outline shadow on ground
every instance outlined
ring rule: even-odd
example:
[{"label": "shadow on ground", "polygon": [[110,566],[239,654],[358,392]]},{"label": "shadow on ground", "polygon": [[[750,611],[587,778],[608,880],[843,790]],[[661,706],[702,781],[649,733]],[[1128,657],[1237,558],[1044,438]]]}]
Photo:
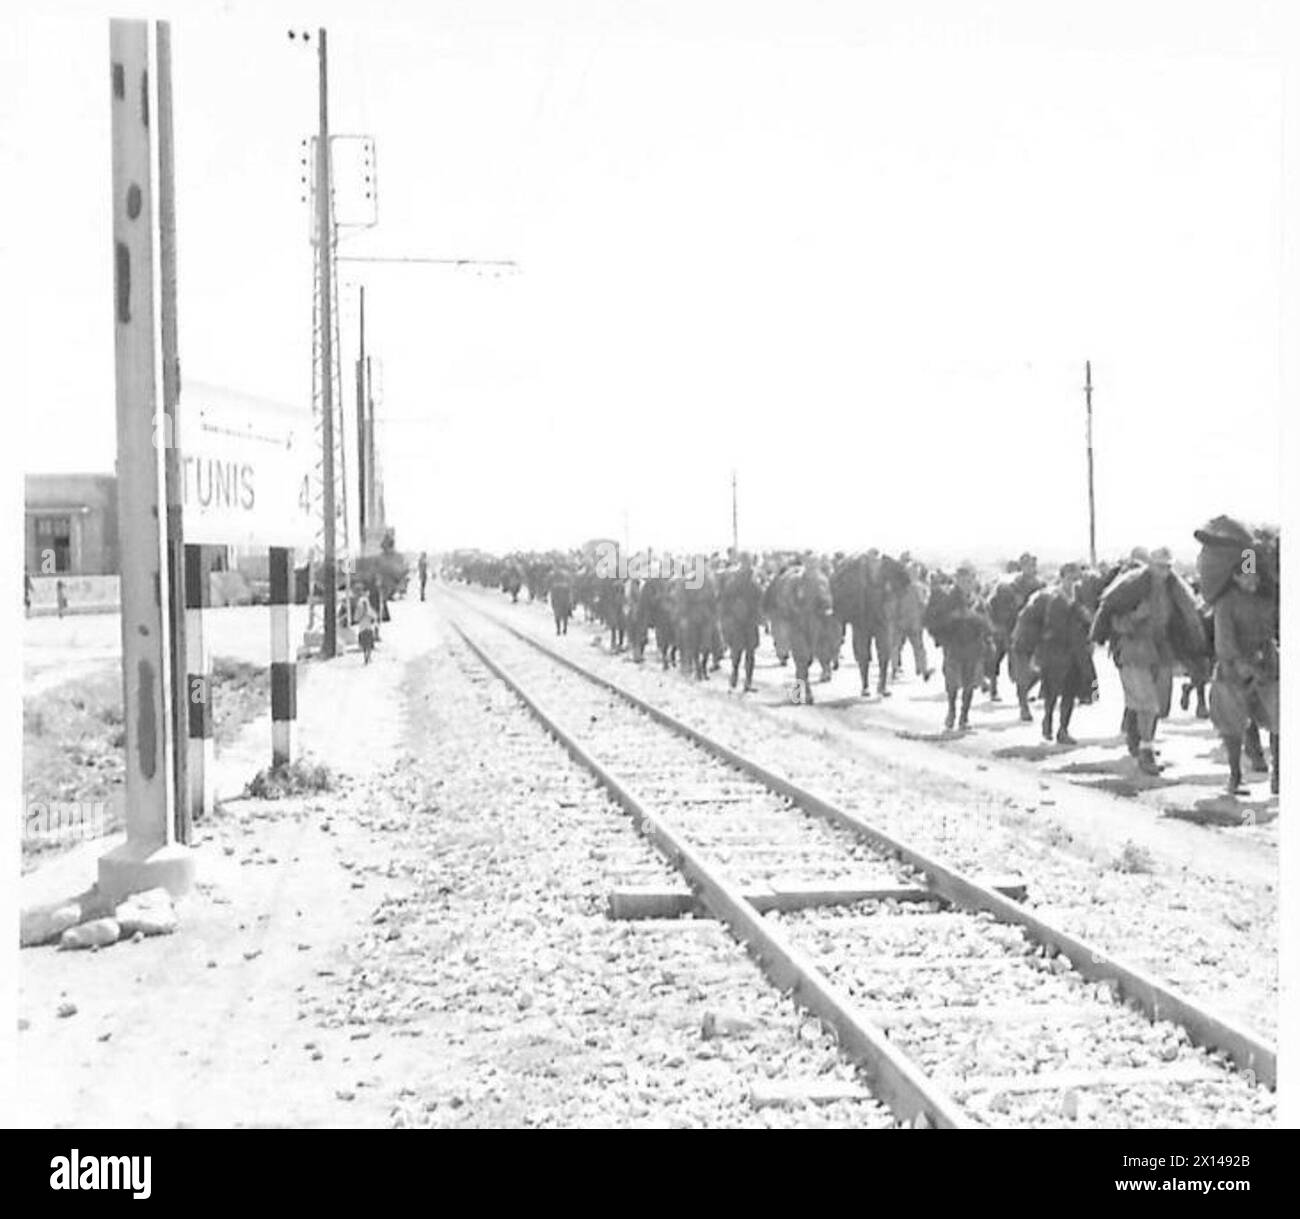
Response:
[{"label": "shadow on ground", "polygon": [[1277,819],[1278,812],[1275,800],[1248,801],[1224,794],[1200,799],[1190,806],[1172,806],[1163,810],[1163,816],[1192,822],[1196,824],[1232,827],[1267,824]]}]

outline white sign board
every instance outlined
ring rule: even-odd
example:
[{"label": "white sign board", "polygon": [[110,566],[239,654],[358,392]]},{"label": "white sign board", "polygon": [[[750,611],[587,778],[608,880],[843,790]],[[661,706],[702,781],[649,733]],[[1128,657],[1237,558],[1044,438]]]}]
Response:
[{"label": "white sign board", "polygon": [[314,436],[310,412],[188,380],[183,387],[180,405],[184,541],[247,547],[310,547],[315,532],[311,506],[311,477]]}]

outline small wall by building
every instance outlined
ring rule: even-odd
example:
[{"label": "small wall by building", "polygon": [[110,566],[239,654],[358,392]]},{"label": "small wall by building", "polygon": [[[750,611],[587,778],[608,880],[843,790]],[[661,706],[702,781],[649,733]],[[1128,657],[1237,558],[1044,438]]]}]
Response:
[{"label": "small wall by building", "polygon": [[63,586],[64,601],[63,614],[76,614],[116,612],[120,609],[120,582],[118,576],[80,576],[71,574],[62,576],[31,576],[32,593],[29,613],[33,616],[53,616],[59,613],[59,584]]}]

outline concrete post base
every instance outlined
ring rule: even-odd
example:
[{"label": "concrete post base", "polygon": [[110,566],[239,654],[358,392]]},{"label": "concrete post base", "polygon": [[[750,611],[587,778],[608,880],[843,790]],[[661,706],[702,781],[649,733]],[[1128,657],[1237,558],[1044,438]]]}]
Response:
[{"label": "concrete post base", "polygon": [[100,857],[98,864],[98,887],[100,892],[115,904],[130,894],[160,887],[164,888],[174,897],[181,897],[193,887],[197,862],[191,849],[179,844],[157,845],[133,843],[129,841]]}]

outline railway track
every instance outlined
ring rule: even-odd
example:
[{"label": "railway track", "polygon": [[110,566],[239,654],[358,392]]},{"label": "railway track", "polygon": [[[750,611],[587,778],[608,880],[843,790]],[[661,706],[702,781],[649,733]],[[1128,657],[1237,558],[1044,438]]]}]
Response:
[{"label": "railway track", "polygon": [[772,983],[837,1032],[840,1048],[860,1066],[872,1091],[902,1122],[950,1129],[984,1125],[1058,1125],[1084,1114],[1100,1125],[1263,1125],[1272,1106],[1262,1094],[1275,1087],[1276,1050],[1253,1033],[1206,1010],[1164,983],[1037,917],[1015,901],[1016,885],[994,886],[969,877],[723,745],[476,606],[442,592],[439,605],[475,658],[508,687],[582,768],[591,773],[684,877],[686,888],[674,893],[625,884],[610,894],[612,917],[673,916],[697,908],[721,920],[750,951]]}]

